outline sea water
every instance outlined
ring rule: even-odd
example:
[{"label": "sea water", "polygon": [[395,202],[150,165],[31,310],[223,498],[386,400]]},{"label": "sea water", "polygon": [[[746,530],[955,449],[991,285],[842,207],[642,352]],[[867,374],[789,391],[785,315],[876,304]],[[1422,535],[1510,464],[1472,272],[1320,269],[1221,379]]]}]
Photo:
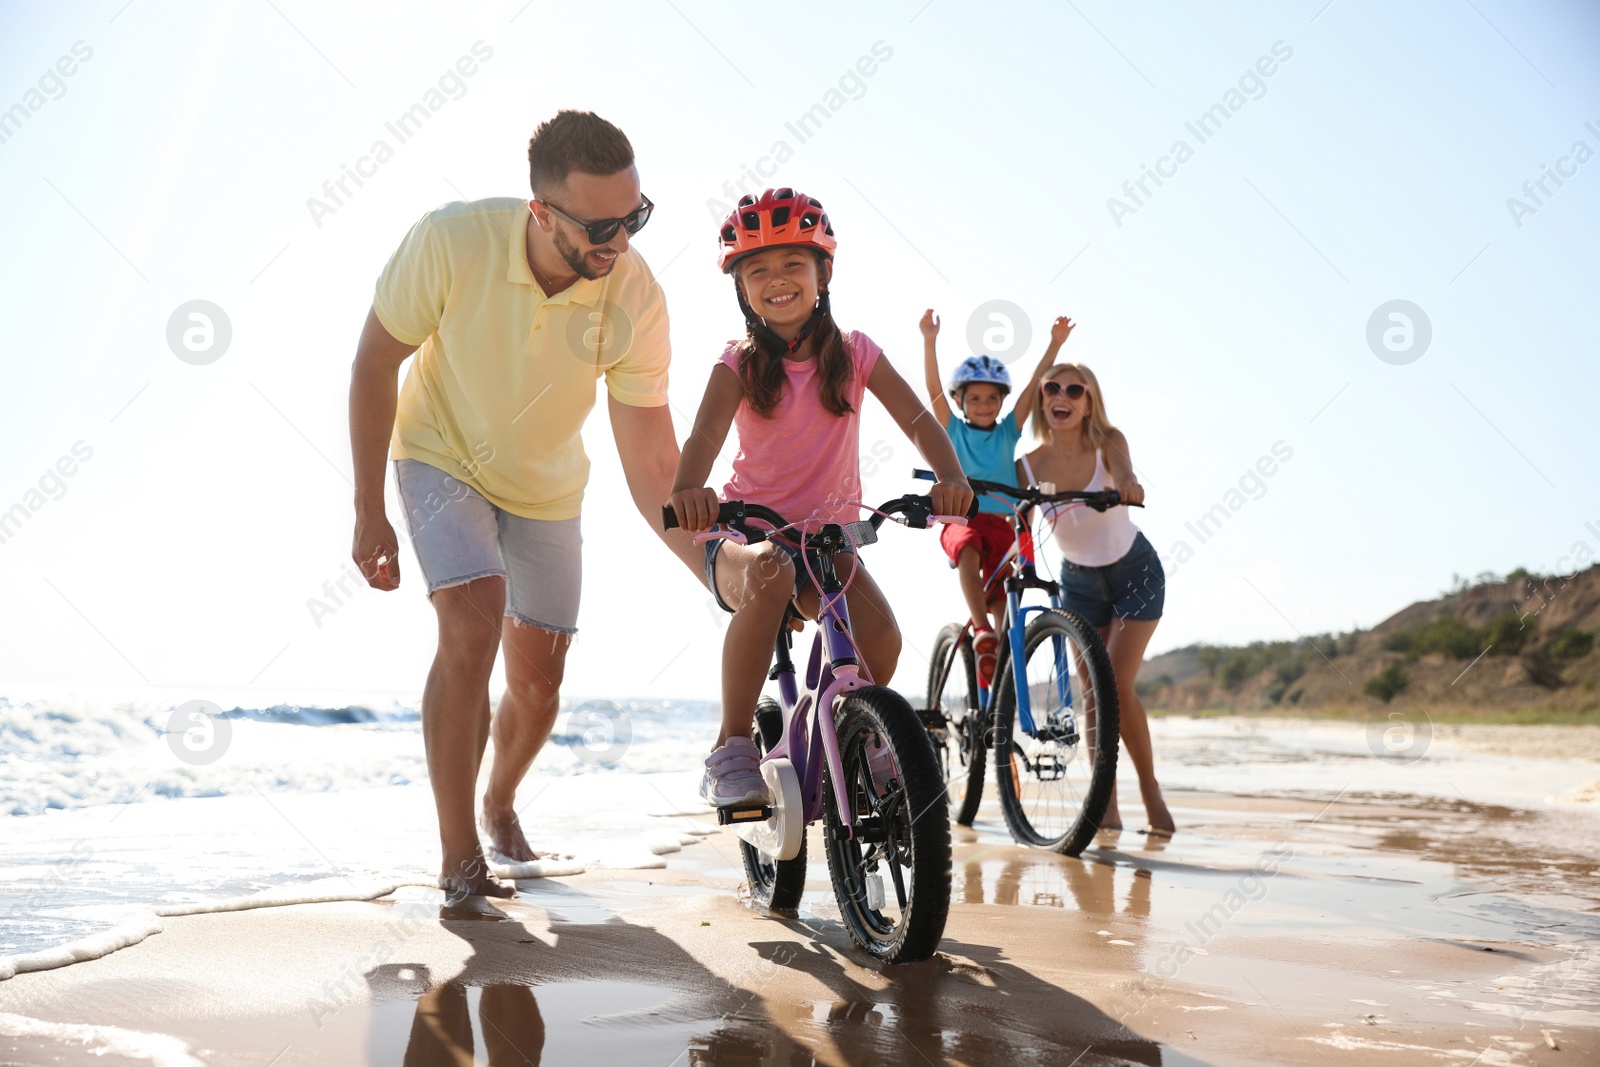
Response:
[{"label": "sea water", "polygon": [[[99,936],[125,939],[160,922],[158,913],[245,906],[265,895],[282,900],[369,896],[400,883],[432,884],[437,876],[439,845],[416,700],[393,694],[222,694],[205,745],[187,746],[182,737],[196,722],[170,694],[77,692],[0,699],[0,963]],[[544,869],[558,873],[593,866],[661,866],[660,856],[695,840],[699,823],[672,813],[704,810],[696,794],[698,770],[718,727],[714,702],[574,700],[564,706],[549,742],[518,794],[520,817],[535,849],[565,857]]]},{"label": "sea water", "polygon": [[[161,915],[299,900],[371,897],[399,884],[434,884],[439,840],[415,697],[392,694],[210,694],[221,715],[199,758],[176,739],[193,721],[175,714],[186,701],[168,692],[81,692],[0,696],[0,965],[70,945],[79,956],[102,954],[159,928]],[[1569,760],[1516,758],[1452,748],[1447,726],[1419,740],[1361,724],[1228,718],[1155,718],[1152,731],[1160,776],[1170,795],[1318,799],[1403,797],[1482,810],[1486,834],[1496,833],[1501,813],[1521,809],[1580,819],[1567,841],[1592,839],[1600,765]],[[576,700],[566,701],[549,744],[518,793],[520,817],[534,849],[563,856],[546,874],[595,866],[652,867],[708,831],[696,790],[701,761],[715,735],[719,712],[714,701]],[[1126,758],[1121,769],[1125,816],[1137,816],[1137,786]],[[1208,818],[1227,820],[1230,804],[1208,805]],[[1562,823],[1519,821],[1517,833]]]}]

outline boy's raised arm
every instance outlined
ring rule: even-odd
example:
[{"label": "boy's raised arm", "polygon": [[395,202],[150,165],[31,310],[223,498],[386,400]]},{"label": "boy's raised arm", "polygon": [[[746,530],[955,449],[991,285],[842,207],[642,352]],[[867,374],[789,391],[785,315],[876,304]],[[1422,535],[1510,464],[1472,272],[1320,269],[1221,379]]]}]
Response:
[{"label": "boy's raised arm", "polygon": [[1051,339],[1030,379],[1018,395],[1013,411],[1019,428],[1026,422],[1037,399],[1038,391],[1042,377],[1054,363],[1060,349],[1076,325],[1066,316],[1057,317],[1051,327]]},{"label": "boy's raised arm", "polygon": [[920,321],[919,327],[924,337],[924,359],[925,383],[930,399],[930,407],[941,428],[947,426],[951,415],[951,410],[946,399],[937,364],[936,353],[936,339],[941,323],[932,309],[928,309]]}]

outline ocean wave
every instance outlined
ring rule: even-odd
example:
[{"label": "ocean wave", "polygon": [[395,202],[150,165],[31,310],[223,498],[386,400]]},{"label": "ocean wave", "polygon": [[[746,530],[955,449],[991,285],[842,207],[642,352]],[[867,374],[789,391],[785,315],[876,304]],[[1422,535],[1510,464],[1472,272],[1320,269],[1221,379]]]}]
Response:
[{"label": "ocean wave", "polygon": [[[57,698],[17,701],[0,696],[0,815],[34,815],[49,811],[168,798],[212,797],[264,792],[319,792],[404,785],[427,780],[418,708],[397,700],[345,704],[276,702],[252,706],[238,703],[215,716],[226,723],[226,734],[204,753],[183,752],[174,741],[191,721],[174,717],[180,705],[170,701]],[[576,700],[566,703],[537,769],[549,775],[672,771],[697,767],[715,733],[716,703]]]}]

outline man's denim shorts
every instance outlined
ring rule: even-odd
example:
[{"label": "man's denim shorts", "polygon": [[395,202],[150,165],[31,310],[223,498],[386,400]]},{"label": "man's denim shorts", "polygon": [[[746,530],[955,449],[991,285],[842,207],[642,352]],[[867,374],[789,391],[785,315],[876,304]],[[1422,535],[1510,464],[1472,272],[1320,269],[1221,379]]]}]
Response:
[{"label": "man's denim shorts", "polygon": [[505,615],[523,624],[565,634],[575,633],[581,592],[581,519],[535,520],[511,514],[494,505],[470,486],[444,471],[414,459],[395,460],[396,473],[411,539],[430,595],[441,589],[492,576],[504,577],[507,585]]},{"label": "man's denim shorts", "polygon": [[1061,576],[1063,607],[1081,616],[1093,627],[1102,628],[1109,626],[1113,618],[1137,621],[1154,621],[1161,618],[1164,606],[1165,576],[1158,554],[1141,531],[1129,550],[1119,561],[1103,566],[1083,566],[1064,561]]}]

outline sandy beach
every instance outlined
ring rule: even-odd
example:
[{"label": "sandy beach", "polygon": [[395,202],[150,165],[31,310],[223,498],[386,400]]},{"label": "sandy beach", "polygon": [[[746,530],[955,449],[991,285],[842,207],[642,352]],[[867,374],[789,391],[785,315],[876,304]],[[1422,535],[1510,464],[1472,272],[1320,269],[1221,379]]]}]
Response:
[{"label": "sandy beach", "polygon": [[[1600,779],[1596,763],[1479,754],[1442,740],[1426,762],[1404,768],[1351,753],[1361,728],[1343,723],[1158,722],[1180,833],[1169,842],[1132,832],[1105,835],[1079,860],[1012,845],[996,808],[986,804],[974,829],[956,831],[951,919],[938,957],[919,965],[883,968],[850,946],[819,859],[799,914],[764,915],[741,898],[737,841],[707,815],[667,811],[693,787],[690,772],[555,780],[541,800],[552,813],[624,781],[657,810],[631,816],[648,839],[684,841],[649,868],[591,865],[583,875],[522,880],[517,899],[443,911],[439,892],[412,885],[376,901],[319,903],[166,919],[162,932],[105,957],[0,982],[0,1062],[210,1064],[696,1063],[1574,1064],[1600,1061],[1599,838],[1593,806],[1555,798]],[[406,819],[427,808],[423,788],[344,793],[351,819],[382,804]],[[277,802],[297,822],[337,795]],[[307,822],[307,839],[339,856],[343,840]]]}]

